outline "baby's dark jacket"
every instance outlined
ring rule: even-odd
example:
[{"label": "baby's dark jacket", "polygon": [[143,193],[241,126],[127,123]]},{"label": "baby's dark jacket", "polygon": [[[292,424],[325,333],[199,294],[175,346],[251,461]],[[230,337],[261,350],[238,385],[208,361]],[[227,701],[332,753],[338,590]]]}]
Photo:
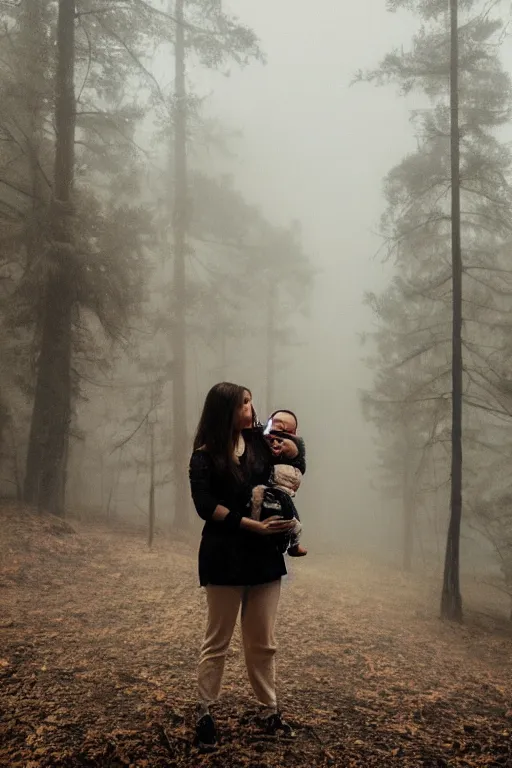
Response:
[{"label": "baby's dark jacket", "polygon": [[269,434],[284,439],[288,439],[294,442],[298,449],[299,453],[295,458],[289,458],[285,456],[280,456],[274,457],[274,464],[284,464],[295,467],[304,475],[306,471],[306,452],[304,440],[300,437],[284,432],[275,430],[271,430]]}]

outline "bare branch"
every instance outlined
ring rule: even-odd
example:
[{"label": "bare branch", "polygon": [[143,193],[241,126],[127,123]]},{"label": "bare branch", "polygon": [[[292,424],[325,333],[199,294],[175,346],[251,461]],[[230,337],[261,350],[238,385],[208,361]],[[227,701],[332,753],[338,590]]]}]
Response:
[{"label": "bare branch", "polygon": [[149,416],[155,408],[157,406],[151,405],[149,409],[140,422],[130,435],[119,443],[111,450],[110,455],[111,455],[118,450],[123,447],[132,440],[132,439],[139,431],[148,420]]}]

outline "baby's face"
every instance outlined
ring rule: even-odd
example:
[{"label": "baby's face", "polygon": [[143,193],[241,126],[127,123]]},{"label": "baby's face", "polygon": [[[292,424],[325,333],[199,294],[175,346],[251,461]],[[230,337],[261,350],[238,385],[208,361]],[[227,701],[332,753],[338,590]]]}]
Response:
[{"label": "baby's face", "polygon": [[272,429],[275,430],[295,435],[297,431],[297,424],[293,415],[288,413],[282,412],[277,412],[272,419]]}]

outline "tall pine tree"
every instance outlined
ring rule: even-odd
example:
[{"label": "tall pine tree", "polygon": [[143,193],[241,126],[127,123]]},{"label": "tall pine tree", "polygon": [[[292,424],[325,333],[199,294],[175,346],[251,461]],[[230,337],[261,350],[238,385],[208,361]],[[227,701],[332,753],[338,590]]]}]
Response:
[{"label": "tall pine tree", "polygon": [[[464,478],[464,487],[472,486],[475,434],[483,428],[494,432],[494,414],[504,410],[502,386],[506,371],[496,364],[496,350],[506,342],[501,330],[510,322],[502,297],[510,293],[502,256],[511,230],[508,149],[496,137],[497,130],[510,119],[510,82],[500,63],[497,42],[502,26],[501,20],[492,19],[483,4],[476,0],[463,3],[461,19],[448,15],[446,3],[396,2],[392,6],[413,9],[423,21],[410,52],[395,51],[387,56],[378,69],[361,77],[381,83],[396,82],[404,93],[415,89],[430,101],[430,107],[414,112],[419,147],[391,172],[386,183],[387,209],[382,228],[395,262],[396,277],[393,288],[373,303],[381,324],[376,340],[378,349],[376,390],[369,395],[374,407],[370,417],[388,425],[385,440],[393,440],[399,423],[398,410],[410,419],[409,428],[415,432],[415,420],[424,426],[416,432],[420,450],[432,451],[434,460],[425,462],[429,467],[446,465],[447,436],[453,446],[451,510],[441,614],[454,619],[461,618],[458,553],[460,517],[461,417],[460,394],[464,403],[464,444],[468,446],[469,469]],[[457,225],[457,171],[460,167],[460,234]],[[462,264],[458,254],[459,234],[462,245]],[[405,313],[406,322],[400,327],[400,313]],[[386,349],[393,354],[386,361]]]}]

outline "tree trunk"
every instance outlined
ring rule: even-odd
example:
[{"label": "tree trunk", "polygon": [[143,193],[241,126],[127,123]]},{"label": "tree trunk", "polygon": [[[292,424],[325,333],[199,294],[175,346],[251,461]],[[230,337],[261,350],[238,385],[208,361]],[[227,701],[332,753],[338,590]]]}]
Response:
[{"label": "tree trunk", "polygon": [[458,0],[450,0],[451,22],[451,66],[450,89],[451,121],[451,174],[452,196],[452,269],[453,309],[452,360],[452,448],[451,471],[451,507],[445,559],[444,578],[441,605],[441,618],[459,621],[462,619],[462,601],[460,592],[459,569],[460,532],[462,511],[462,268],[461,241],[459,104],[458,83],[459,50],[458,39]]},{"label": "tree trunk", "polygon": [[149,499],[149,520],[148,543],[149,548],[151,549],[154,541],[155,525],[155,464],[154,441],[154,423],[149,423],[150,433],[150,476]]},{"label": "tree trunk", "polygon": [[415,515],[416,496],[415,485],[418,481],[421,473],[421,460],[418,465],[416,458],[417,454],[412,437],[412,426],[409,419],[404,419],[402,426],[404,441],[404,449],[403,464],[404,468],[402,493],[403,509],[403,551],[402,556],[403,570],[410,573],[412,568],[414,549]]},{"label": "tree trunk", "polygon": [[20,35],[26,58],[26,65],[21,81],[26,101],[26,117],[24,121],[24,138],[30,170],[31,194],[31,213],[28,218],[28,223],[26,235],[27,258],[29,266],[39,252],[42,244],[40,215],[48,195],[48,188],[42,174],[41,163],[41,148],[44,130],[46,78],[48,67],[48,43],[45,26],[46,4],[45,0],[25,0],[20,11]]},{"label": "tree trunk", "polygon": [[172,343],[174,368],[173,383],[173,431],[172,454],[174,474],[174,525],[181,530],[187,529],[189,524],[188,508],[189,500],[187,473],[187,463],[189,444],[186,413],[187,406],[186,387],[186,242],[189,210],[187,174],[187,114],[185,72],[184,0],[176,0],[175,10],[176,26],[175,57],[175,100],[176,104],[174,156],[174,201],[173,222],[174,244],[174,262],[172,291],[173,297],[173,320]]},{"label": "tree trunk", "polygon": [[8,423],[12,450],[14,479],[16,488],[16,498],[18,502],[23,502],[23,491],[22,474],[20,466],[19,452],[14,424],[11,418]]},{"label": "tree trunk", "polygon": [[107,502],[106,517],[108,521],[113,520],[116,516],[117,501],[116,503],[118,489],[120,481],[120,477],[122,469],[123,446],[119,449],[117,465],[111,481],[108,500]]},{"label": "tree trunk", "polygon": [[69,449],[70,435],[68,429],[65,434],[64,449],[62,460],[62,470],[59,477],[58,500],[58,509],[62,510],[62,515],[65,515],[65,509],[66,491],[68,483],[68,471]]},{"label": "tree trunk", "polygon": [[412,570],[413,551],[414,539],[414,491],[412,486],[410,454],[405,457],[405,467],[402,492],[403,494],[403,570],[408,573]]},{"label": "tree trunk", "polygon": [[72,199],[74,171],[75,107],[74,82],[74,44],[75,0],[60,0],[57,30],[57,56],[55,112],[56,146],[54,181],[54,198],[50,212],[52,243],[48,257],[51,262],[44,298],[44,314],[35,395],[30,432],[24,493],[27,501],[56,514],[63,514],[63,500],[60,491],[64,485],[66,447],[71,415],[71,373],[73,289],[73,264]]}]

